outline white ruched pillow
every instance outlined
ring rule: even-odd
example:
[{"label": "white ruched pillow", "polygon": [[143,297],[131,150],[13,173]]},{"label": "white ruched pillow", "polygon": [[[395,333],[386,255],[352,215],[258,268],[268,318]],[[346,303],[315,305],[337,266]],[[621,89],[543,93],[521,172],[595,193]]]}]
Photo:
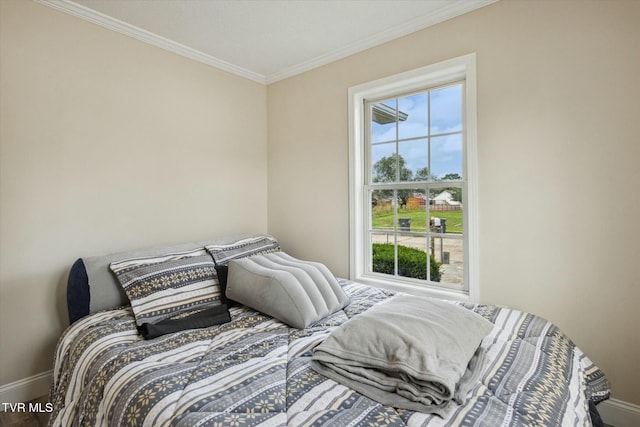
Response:
[{"label": "white ruched pillow", "polygon": [[229,266],[226,293],[227,297],[256,310],[269,315],[291,326],[301,329],[345,307],[350,302],[339,283],[326,266],[320,263],[299,260],[283,252],[276,252],[270,254],[258,255],[230,261]]}]

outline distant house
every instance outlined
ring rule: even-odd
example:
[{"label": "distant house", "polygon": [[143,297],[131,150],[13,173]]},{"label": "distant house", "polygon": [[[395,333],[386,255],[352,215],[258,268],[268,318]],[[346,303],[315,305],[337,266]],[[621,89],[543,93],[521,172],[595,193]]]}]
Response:
[{"label": "distant house", "polygon": [[406,208],[409,209],[413,210],[424,209],[426,204],[426,201],[424,197],[420,196],[411,196],[413,197],[408,197],[406,200]]},{"label": "distant house", "polygon": [[461,210],[461,202],[454,200],[454,194],[448,190],[444,190],[439,194],[435,197],[431,199],[431,209],[436,210]]}]

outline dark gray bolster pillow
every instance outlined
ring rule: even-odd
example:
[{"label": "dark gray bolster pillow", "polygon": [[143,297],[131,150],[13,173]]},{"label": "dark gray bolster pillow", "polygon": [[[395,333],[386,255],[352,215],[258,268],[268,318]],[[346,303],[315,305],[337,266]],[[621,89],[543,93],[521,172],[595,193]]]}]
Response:
[{"label": "dark gray bolster pillow", "polygon": [[349,299],[327,267],[320,263],[299,260],[282,252],[271,253],[230,261],[229,266],[226,293],[227,297],[256,310],[269,315],[291,326],[301,329],[349,305]]}]

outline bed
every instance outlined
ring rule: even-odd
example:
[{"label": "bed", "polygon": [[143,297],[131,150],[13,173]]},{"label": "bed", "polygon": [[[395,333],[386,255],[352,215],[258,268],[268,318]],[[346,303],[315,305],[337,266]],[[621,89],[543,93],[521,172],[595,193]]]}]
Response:
[{"label": "bed", "polygon": [[[50,399],[54,406],[50,426],[94,425],[115,426],[375,426],[587,426],[601,423],[594,405],[610,397],[607,378],[577,346],[553,324],[535,315],[503,307],[463,303],[445,303],[490,325],[474,351],[484,356],[459,401],[449,401],[446,411],[439,413],[391,406],[323,374],[313,366],[318,350],[339,330],[394,301],[401,301],[401,294],[342,279],[326,278],[329,291],[346,298],[324,303],[314,316],[291,311],[292,303],[284,304],[272,313],[268,313],[283,297],[279,293],[274,301],[254,289],[283,283],[281,270],[265,278],[264,271],[274,262],[289,264],[291,259],[280,260],[280,247],[272,235],[238,237],[79,259],[70,270],[67,294],[70,323],[57,344],[54,363],[54,379]],[[226,306],[229,317],[210,326],[163,331],[147,339],[142,335],[140,298],[119,282],[139,259],[167,262],[167,255],[190,253],[190,262],[215,268],[206,286],[216,290],[213,307]],[[159,325],[191,318],[187,314],[167,318],[163,310],[144,312],[145,319]],[[254,259],[263,259],[262,264],[250,267],[262,274],[238,273],[239,266],[245,266]],[[310,263],[314,273],[324,281],[326,270],[316,263]],[[251,308],[232,299],[229,295],[252,299]],[[244,283],[249,291],[241,296]],[[241,276],[243,286],[235,286]]]}]

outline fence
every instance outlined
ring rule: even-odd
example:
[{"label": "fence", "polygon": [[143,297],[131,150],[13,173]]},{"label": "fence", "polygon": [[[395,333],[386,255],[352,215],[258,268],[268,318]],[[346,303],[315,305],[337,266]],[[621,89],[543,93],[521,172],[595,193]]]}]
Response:
[{"label": "fence", "polygon": [[458,211],[462,209],[462,206],[458,204],[459,205],[439,204],[431,204],[429,208],[430,211]]}]

